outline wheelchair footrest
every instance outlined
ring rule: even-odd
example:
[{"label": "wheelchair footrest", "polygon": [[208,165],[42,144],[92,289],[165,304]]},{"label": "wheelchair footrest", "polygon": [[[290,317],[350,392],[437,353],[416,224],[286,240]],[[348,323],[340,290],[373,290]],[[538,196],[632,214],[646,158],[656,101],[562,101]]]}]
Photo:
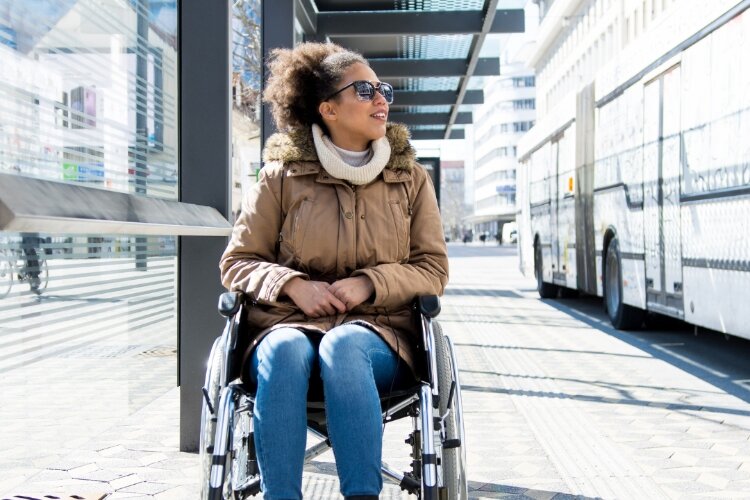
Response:
[{"label": "wheelchair footrest", "polygon": [[457,438],[455,439],[448,439],[443,442],[443,449],[448,449],[457,448],[461,446],[461,440]]},{"label": "wheelchair footrest", "polygon": [[256,477],[252,478],[249,478],[245,483],[238,485],[235,491],[240,491],[247,495],[254,496],[260,493],[261,487],[261,482],[260,477]]}]

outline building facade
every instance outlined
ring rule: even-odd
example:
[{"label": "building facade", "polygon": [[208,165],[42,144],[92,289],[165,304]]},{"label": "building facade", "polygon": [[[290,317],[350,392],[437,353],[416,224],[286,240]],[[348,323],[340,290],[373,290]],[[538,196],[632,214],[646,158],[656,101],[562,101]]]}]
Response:
[{"label": "building facade", "polygon": [[503,75],[489,79],[484,89],[487,102],[475,112],[474,149],[475,153],[474,174],[474,198],[473,213],[470,219],[475,236],[486,232],[493,240],[502,229],[502,225],[515,219],[516,146],[519,138],[534,125],[535,113],[535,79],[533,72],[524,67],[521,63],[516,62],[506,66]]},{"label": "building facade", "polygon": [[465,162],[461,160],[441,160],[440,167],[441,216],[443,221],[444,235],[451,241],[457,241],[462,238],[467,228],[463,219],[471,212],[471,207],[464,202],[465,176]]},{"label": "building facade", "polygon": [[517,144],[520,138],[534,126],[536,117],[536,80],[534,71],[527,66],[525,61],[532,46],[537,25],[538,8],[531,3],[525,8],[526,30],[525,34],[509,36],[502,44],[500,76],[487,78],[484,88],[485,102],[474,111],[473,142],[474,157],[471,186],[472,202],[472,213],[465,219],[473,239],[481,238],[500,241],[505,233],[506,240],[509,227],[503,232],[504,225],[516,219],[516,186]]}]

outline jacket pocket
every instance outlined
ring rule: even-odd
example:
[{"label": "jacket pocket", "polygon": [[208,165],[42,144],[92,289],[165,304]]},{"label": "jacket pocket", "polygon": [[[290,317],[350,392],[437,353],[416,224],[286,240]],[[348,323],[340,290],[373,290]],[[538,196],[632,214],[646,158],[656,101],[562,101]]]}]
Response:
[{"label": "jacket pocket", "polygon": [[407,262],[409,255],[409,247],[410,243],[409,239],[410,231],[410,219],[407,215],[406,210],[401,200],[391,200],[389,203],[390,209],[394,224],[394,228],[398,241],[398,245],[397,260],[401,262]]},{"label": "jacket pocket", "polygon": [[295,258],[299,262],[301,258],[306,234],[310,221],[310,213],[312,212],[314,201],[306,198],[300,204],[298,208],[295,212],[291,233],[291,239],[290,244],[292,247]]}]

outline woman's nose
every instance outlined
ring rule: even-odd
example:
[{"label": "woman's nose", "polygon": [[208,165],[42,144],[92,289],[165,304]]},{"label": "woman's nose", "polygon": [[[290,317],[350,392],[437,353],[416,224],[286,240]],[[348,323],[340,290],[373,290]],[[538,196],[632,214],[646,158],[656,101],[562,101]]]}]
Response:
[{"label": "woman's nose", "polygon": [[374,104],[384,104],[387,108],[388,104],[385,98],[382,94],[378,88],[375,92],[375,96],[373,100]]}]

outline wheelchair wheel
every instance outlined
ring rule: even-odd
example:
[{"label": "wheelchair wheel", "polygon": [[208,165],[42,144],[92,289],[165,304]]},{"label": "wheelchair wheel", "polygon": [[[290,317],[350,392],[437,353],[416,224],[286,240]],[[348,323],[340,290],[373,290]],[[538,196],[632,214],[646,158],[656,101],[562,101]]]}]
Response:
[{"label": "wheelchair wheel", "polygon": [[215,341],[210,354],[204,386],[202,409],[201,413],[200,442],[201,484],[201,499],[208,500],[209,482],[211,472],[214,448],[215,432],[218,414],[220,396],[221,380],[222,348],[221,337]]},{"label": "wheelchair wheel", "polygon": [[447,491],[447,498],[454,500],[468,500],[468,483],[466,475],[465,459],[466,455],[460,388],[457,370],[454,360],[452,345],[449,338],[444,335],[441,327],[437,322],[433,322],[438,375],[439,405],[440,416],[446,416],[444,423],[444,432],[442,442],[442,469],[443,485]]}]

